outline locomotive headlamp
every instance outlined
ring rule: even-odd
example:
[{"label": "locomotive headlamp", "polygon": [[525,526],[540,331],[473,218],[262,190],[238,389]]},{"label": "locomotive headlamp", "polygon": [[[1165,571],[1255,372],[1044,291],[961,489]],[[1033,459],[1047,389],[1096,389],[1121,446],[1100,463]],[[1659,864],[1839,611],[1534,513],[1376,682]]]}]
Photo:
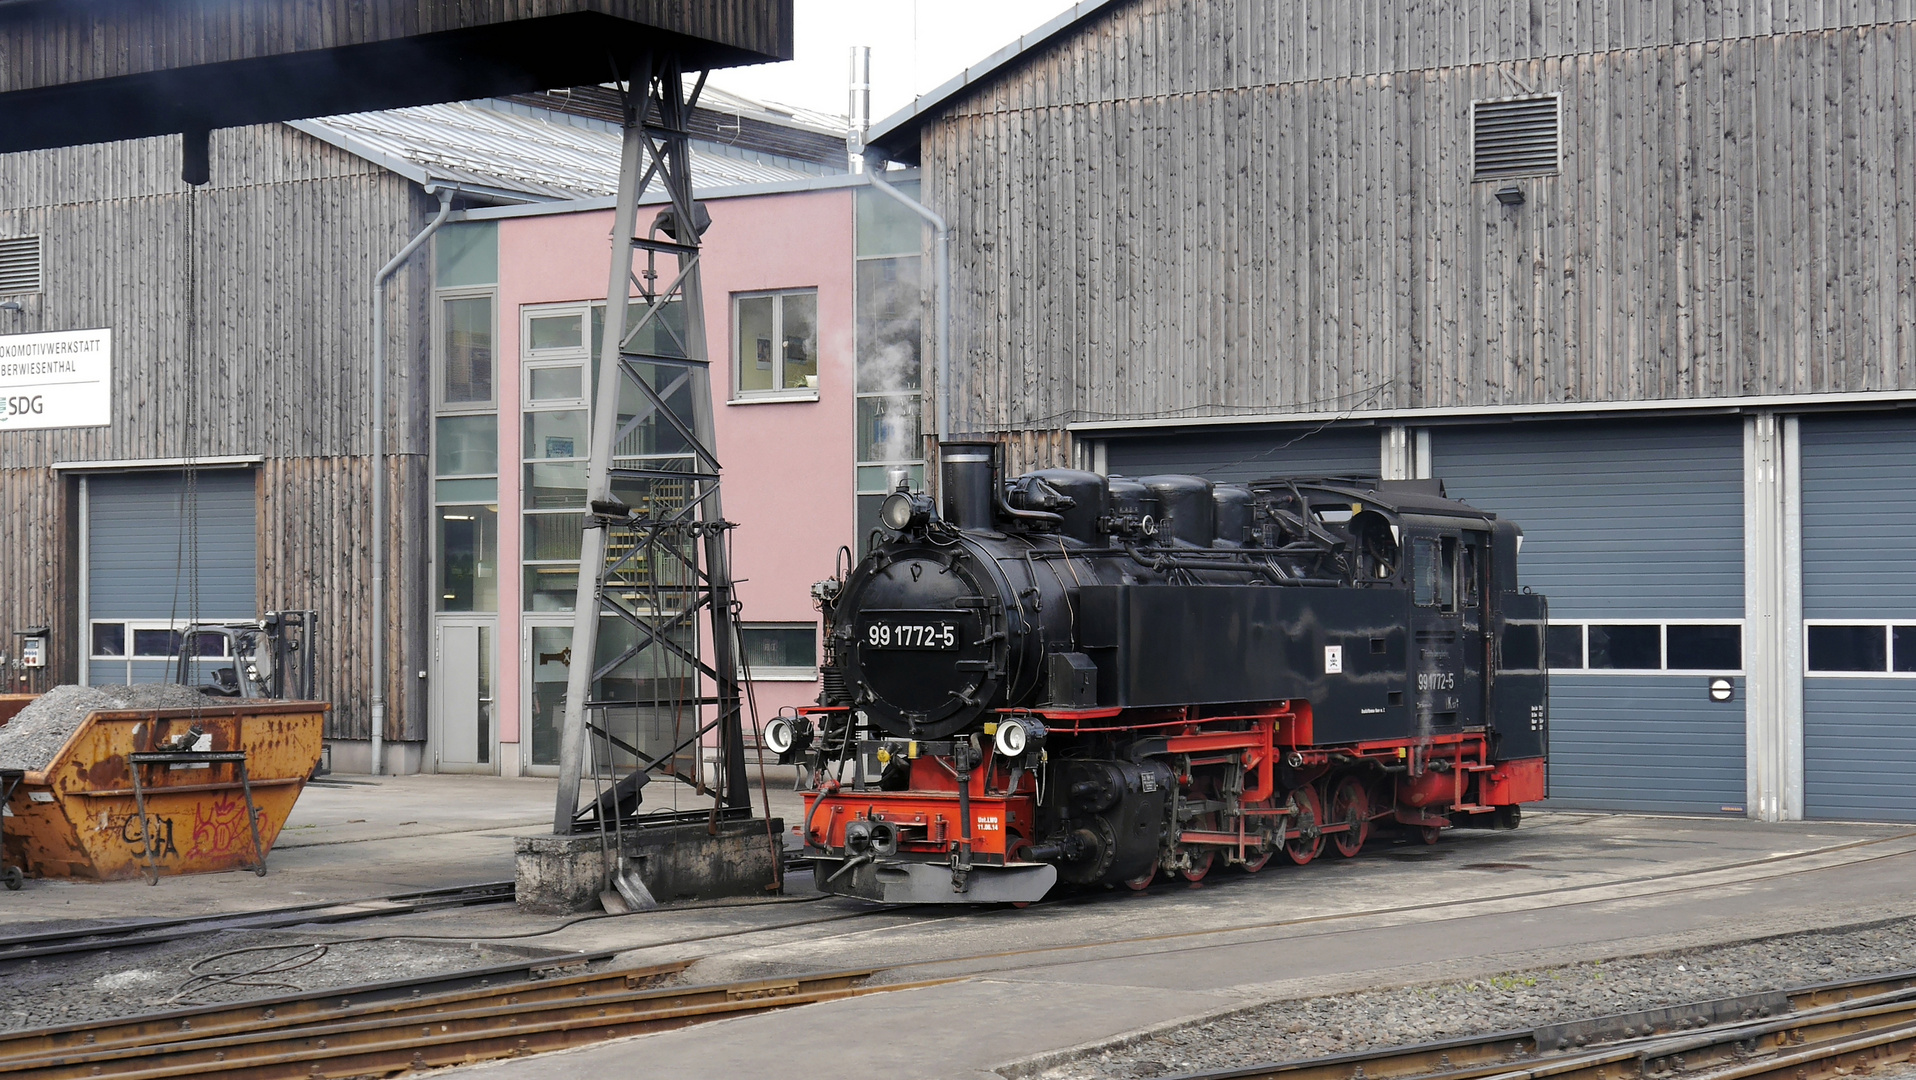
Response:
[{"label": "locomotive headlamp", "polygon": [[776,754],[784,754],[792,748],[796,740],[796,736],[792,723],[788,718],[782,716],[774,719],[767,725],[764,735],[766,746]]},{"label": "locomotive headlamp", "polygon": [[886,498],[881,507],[880,518],[883,525],[892,532],[902,532],[910,528],[924,525],[931,517],[932,503],[928,496],[907,491],[897,491]]},{"label": "locomotive headlamp", "polygon": [[1034,718],[1013,718],[998,723],[995,735],[995,748],[1000,755],[1009,758],[1020,757],[1028,751],[1042,745],[1046,733],[1042,724]]}]

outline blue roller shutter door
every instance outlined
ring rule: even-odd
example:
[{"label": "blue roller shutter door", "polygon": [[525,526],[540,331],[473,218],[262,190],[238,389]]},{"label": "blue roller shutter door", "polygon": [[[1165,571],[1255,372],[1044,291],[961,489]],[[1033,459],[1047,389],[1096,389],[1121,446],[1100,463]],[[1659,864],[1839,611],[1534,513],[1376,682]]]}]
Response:
[{"label": "blue roller shutter door", "polygon": [[[1804,678],[1804,802],[1806,817],[1916,821],[1916,669],[1909,647],[1890,655],[1889,643],[1899,635],[1905,645],[1916,645],[1916,633],[1891,634],[1894,623],[1916,624],[1916,416],[1902,414],[1805,417],[1801,427],[1803,603],[1810,667]],[[1877,630],[1881,658],[1817,654],[1817,621]],[[1879,664],[1880,678],[1858,671],[1839,674],[1815,669],[1846,661]]]},{"label": "blue roller shutter door", "polygon": [[[256,520],[255,480],[252,470],[203,470],[196,479],[197,576],[189,568],[181,473],[109,475],[89,478],[89,621],[122,620],[162,624],[197,617],[206,622],[257,617]],[[89,681],[95,684],[128,681],[128,661],[100,658],[90,660]],[[132,682],[158,681],[168,676],[164,660],[130,660]]]},{"label": "blue roller shutter door", "polygon": [[1378,428],[1327,429],[1316,431],[1306,430],[1277,430],[1114,438],[1107,443],[1106,468],[1111,473],[1135,477],[1163,473],[1182,473],[1202,476],[1215,482],[1247,482],[1275,476],[1341,475],[1378,476],[1382,441]]},{"label": "blue roller shutter door", "polygon": [[[1445,480],[1449,494],[1518,522],[1525,534],[1520,570],[1525,584],[1548,596],[1552,624],[1581,620],[1741,619],[1743,612],[1742,436],[1739,423],[1551,423],[1432,430],[1433,474]],[[1602,673],[1552,668],[1550,793],[1552,805],[1646,811],[1741,813],[1745,799],[1745,725],[1742,678],[1731,704],[1708,701],[1706,672]]]}]

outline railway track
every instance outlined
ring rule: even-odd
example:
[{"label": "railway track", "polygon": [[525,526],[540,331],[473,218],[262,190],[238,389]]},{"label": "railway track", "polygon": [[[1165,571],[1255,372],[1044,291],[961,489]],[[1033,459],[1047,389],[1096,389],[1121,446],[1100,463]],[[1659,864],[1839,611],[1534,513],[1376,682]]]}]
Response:
[{"label": "railway track", "polygon": [[223,931],[272,929],[290,926],[346,922],[469,906],[509,902],[514,899],[514,882],[501,880],[443,889],[400,893],[354,900],[319,902],[213,916],[197,916],[125,922],[10,937],[0,951],[0,965],[16,961],[155,944]]},{"label": "railway track", "polygon": [[365,1002],[339,990],[269,1003],[255,1002],[0,1036],[0,1076],[10,1080],[106,1077],[134,1080],[205,1076],[236,1080],[362,1076],[462,1064],[552,1050],[806,1004],[949,980],[873,985],[868,980],[882,968],[831,972],[704,986],[659,988],[656,984],[685,970],[690,960],[632,969],[559,976],[535,981]]},{"label": "railway track", "polygon": [[1263,1065],[1182,1074],[1172,1080],[1629,1080],[1664,1080],[1681,1075],[1686,1080],[1815,1080],[1860,1072],[1916,1058],[1916,970],[1743,997],[1713,1000],[1517,1031]]}]

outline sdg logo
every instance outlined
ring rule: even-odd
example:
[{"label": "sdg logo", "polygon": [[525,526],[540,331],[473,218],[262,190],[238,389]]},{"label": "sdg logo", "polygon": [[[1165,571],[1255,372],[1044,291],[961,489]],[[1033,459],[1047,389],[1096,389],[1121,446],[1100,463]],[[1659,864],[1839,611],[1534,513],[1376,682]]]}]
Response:
[{"label": "sdg logo", "polygon": [[39,415],[43,413],[43,398],[40,394],[29,396],[12,396],[0,401],[0,424],[17,417]]}]

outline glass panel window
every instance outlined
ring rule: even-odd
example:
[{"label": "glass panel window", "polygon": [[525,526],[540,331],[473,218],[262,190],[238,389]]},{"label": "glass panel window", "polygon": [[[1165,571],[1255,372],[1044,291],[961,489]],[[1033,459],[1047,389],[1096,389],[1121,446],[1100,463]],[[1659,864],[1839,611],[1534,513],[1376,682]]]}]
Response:
[{"label": "glass panel window", "polygon": [[580,556],[584,515],[576,513],[542,514],[526,515],[524,519],[524,544],[523,557],[530,561],[557,560],[577,560]]},{"label": "glass panel window", "polygon": [[570,459],[586,457],[589,446],[589,427],[585,410],[568,410],[564,411],[528,412],[524,415],[524,454],[527,459]]},{"label": "glass panel window", "polygon": [[448,288],[493,284],[498,281],[498,231],[496,222],[455,222],[445,226],[435,235],[435,287]]},{"label": "glass panel window", "polygon": [[1446,611],[1455,610],[1455,589],[1454,566],[1456,555],[1456,541],[1452,538],[1413,538],[1413,601],[1416,605],[1434,607]]},{"label": "glass panel window", "polygon": [[1878,625],[1813,625],[1806,627],[1808,669],[1813,672],[1888,672],[1888,635],[1886,626]]},{"label": "glass panel window", "polygon": [[436,609],[445,612],[488,612],[497,610],[497,509],[489,506],[468,505],[437,507],[437,552],[435,581]]},{"label": "glass panel window", "polygon": [[921,319],[923,304],[919,259],[915,258],[862,260],[857,264],[858,315],[857,386],[859,393],[893,393],[918,391],[921,383],[922,326]]},{"label": "glass panel window", "polygon": [[1671,670],[1740,670],[1742,666],[1741,647],[1741,627],[1734,625],[1687,625],[1671,624],[1666,627],[1666,669]]},{"label": "glass panel window", "polygon": [[816,292],[786,294],[779,298],[781,306],[782,378],[784,387],[792,389],[803,388],[816,389],[818,385],[817,302]]},{"label": "glass panel window", "polygon": [[571,626],[535,627],[530,629],[530,761],[536,765],[554,765],[558,763],[560,734],[571,655],[570,642],[572,631]]},{"label": "glass panel window", "polygon": [[857,450],[859,461],[869,462],[914,461],[920,458],[921,451],[919,398],[914,396],[895,396],[891,397],[861,397],[857,403],[858,435]]},{"label": "glass panel window", "polygon": [[528,349],[535,351],[543,351],[581,348],[584,344],[583,318],[579,312],[528,317]]},{"label": "glass panel window", "polygon": [[818,385],[817,300],[815,289],[763,295],[739,295],[734,297],[734,395],[739,397],[786,391],[816,390]]},{"label": "glass panel window", "polygon": [[498,469],[498,424],[494,415],[439,416],[436,423],[435,475],[442,476],[494,475]]},{"label": "glass panel window", "polygon": [[435,484],[435,503],[496,503],[498,482],[496,477],[439,480]]},{"label": "glass panel window", "polygon": [[1592,669],[1658,670],[1662,667],[1660,625],[1592,625],[1588,626],[1588,666]]},{"label": "glass panel window", "polygon": [[775,297],[741,297],[737,302],[737,393],[742,394],[771,391],[777,388],[774,346],[775,340]]},{"label": "glass panel window", "polygon": [[493,399],[493,302],[490,296],[446,298],[441,301],[443,345],[441,400],[446,404],[490,404]]},{"label": "glass panel window", "polygon": [[1896,626],[1891,628],[1892,646],[1893,670],[1900,673],[1916,672],[1916,626]]},{"label": "glass panel window", "polygon": [[135,628],[133,632],[133,653],[136,657],[155,658],[168,658],[177,656],[181,643],[181,636],[178,631],[161,628],[157,629]]},{"label": "glass panel window", "polygon": [[585,461],[562,463],[529,464],[524,466],[525,474],[523,505],[526,510],[584,508],[586,499],[587,470]]},{"label": "glass panel window", "polygon": [[97,622],[92,624],[92,655],[96,657],[124,657],[126,653],[126,627],[124,623],[112,622]]},{"label": "glass panel window", "polygon": [[1584,628],[1580,625],[1551,625],[1547,633],[1547,658],[1549,667],[1553,669],[1581,669],[1584,665]]},{"label": "glass panel window", "polygon": [[744,626],[740,628],[741,658],[741,674],[756,679],[814,679],[817,673],[817,627],[813,624]]},{"label": "glass panel window", "polygon": [[534,612],[559,612],[573,610],[578,584],[577,562],[562,564],[527,564],[524,569],[524,610]]},{"label": "glass panel window", "polygon": [[528,374],[528,398],[534,402],[581,400],[584,396],[583,369],[581,365],[562,365],[530,368]]}]

